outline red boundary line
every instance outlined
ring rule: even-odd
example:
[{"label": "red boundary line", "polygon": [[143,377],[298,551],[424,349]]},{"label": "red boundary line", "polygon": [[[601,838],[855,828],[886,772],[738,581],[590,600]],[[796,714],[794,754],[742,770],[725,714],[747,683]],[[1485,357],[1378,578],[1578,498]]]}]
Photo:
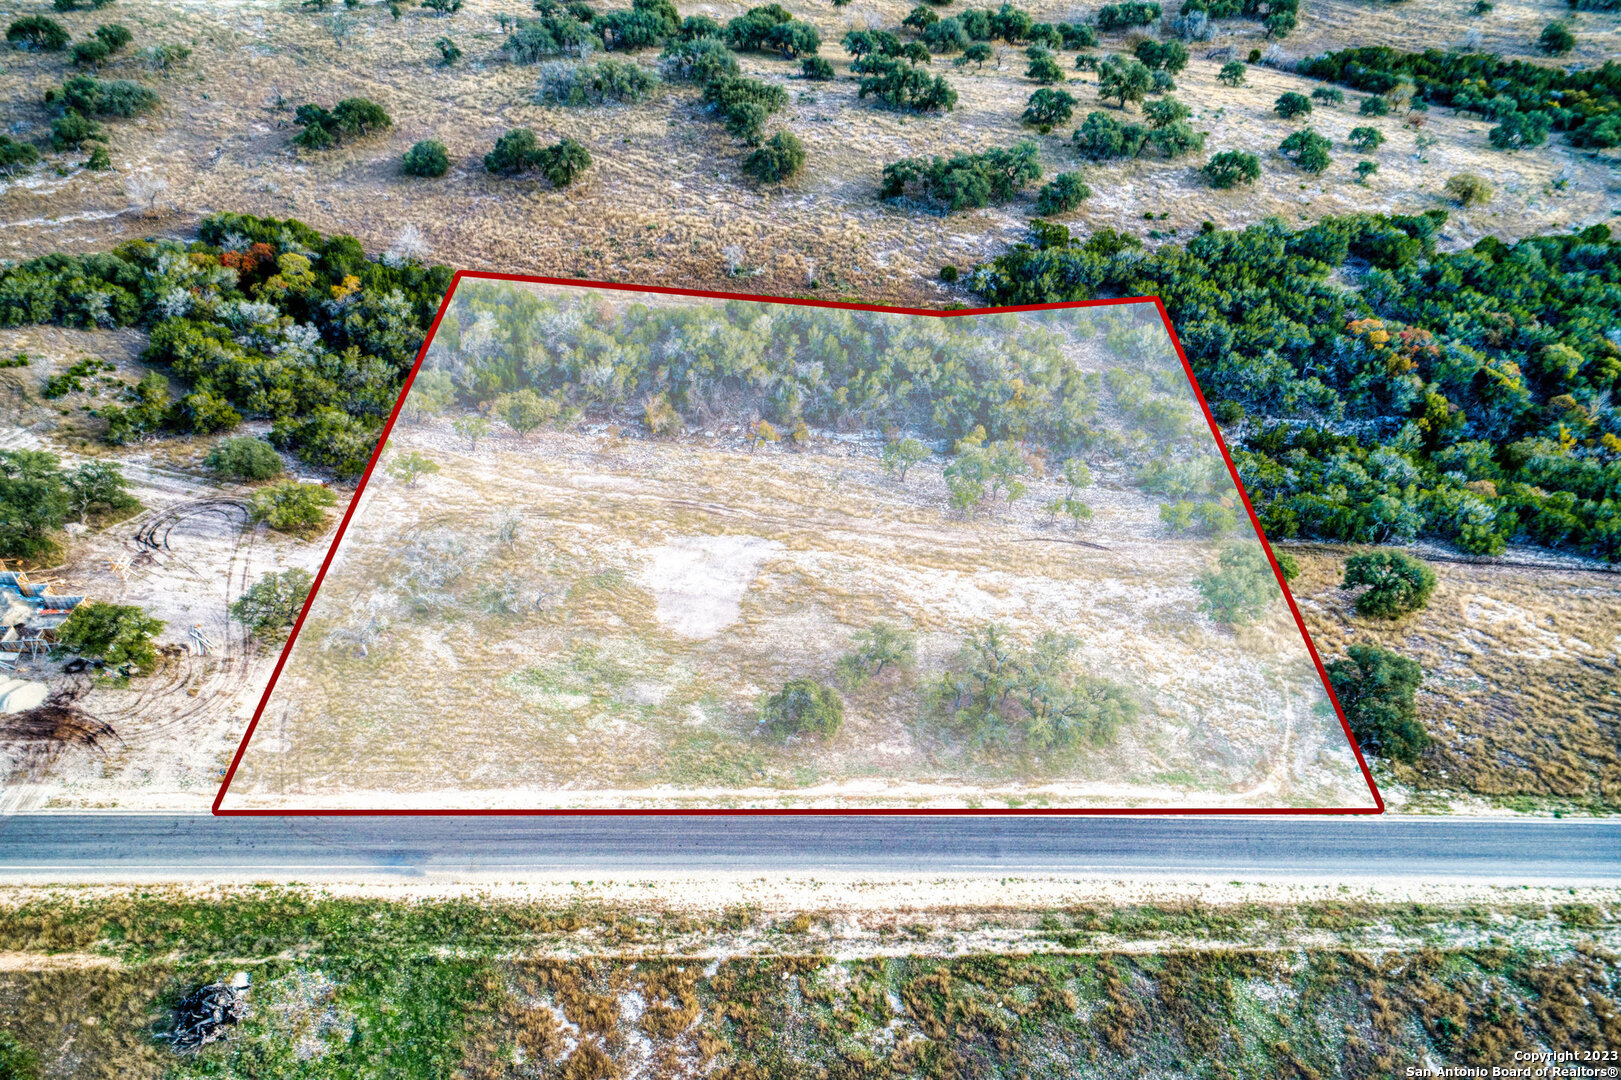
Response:
[{"label": "red boundary line", "polygon": [[[1295,601],[1161,298],[1149,296],[983,308],[927,309],[558,278],[459,270],[453,277],[327,553],[258,706],[230,764],[211,808],[214,816],[723,816],[728,815],[851,816],[874,815],[1036,815],[1115,816],[1221,815],[1232,816],[1329,814],[1340,815],[1379,815],[1386,807]],[[1110,306],[1148,302],[1156,306],[1256,533],[1262,543],[1292,615],[1311,656],[1375,803],[1373,807],[1280,807],[1118,808],[920,809],[880,808],[860,810],[814,808],[737,810],[660,808],[504,809],[222,809],[222,803],[329,568],[455,292],[464,278],[768,303],[945,318],[972,315]]]}]

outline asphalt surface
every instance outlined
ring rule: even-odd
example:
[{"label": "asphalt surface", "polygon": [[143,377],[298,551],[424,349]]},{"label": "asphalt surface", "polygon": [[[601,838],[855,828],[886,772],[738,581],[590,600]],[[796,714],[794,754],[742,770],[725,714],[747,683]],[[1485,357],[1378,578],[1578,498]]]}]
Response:
[{"label": "asphalt surface", "polygon": [[453,877],[582,871],[667,873],[726,872],[1000,873],[1267,878],[1398,877],[1452,881],[1611,883],[1621,881],[1621,821],[1404,818],[1218,818],[750,817],[214,818],[198,815],[21,815],[0,819],[0,881],[151,881],[195,878],[280,880]]}]

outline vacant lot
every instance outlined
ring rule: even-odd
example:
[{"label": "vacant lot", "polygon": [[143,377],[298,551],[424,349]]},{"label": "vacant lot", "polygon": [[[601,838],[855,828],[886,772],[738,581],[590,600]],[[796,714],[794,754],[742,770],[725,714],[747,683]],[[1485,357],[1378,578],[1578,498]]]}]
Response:
[{"label": "vacant lot", "polygon": [[[1232,20],[1211,42],[1197,43],[1176,91],[1208,138],[1206,154],[1171,162],[1085,163],[1070,148],[1070,123],[1040,138],[1018,120],[1032,90],[1022,49],[1005,46],[981,69],[933,60],[962,95],[955,111],[933,118],[894,113],[859,100],[839,38],[850,28],[897,27],[910,5],[890,0],[785,5],[817,25],[839,78],[829,84],[803,81],[795,63],[744,54],[744,71],[787,89],[790,106],[772,122],[799,134],[809,153],[805,174],[779,189],[757,187],[738,168],[744,152],[688,87],[674,85],[645,105],[569,109],[535,104],[536,69],[501,60],[499,17],[524,14],[518,5],[476,0],[448,19],[408,5],[398,21],[376,3],[322,17],[289,3],[175,4],[122,0],[116,11],[141,45],[184,41],[194,49],[190,63],[163,78],[127,58],[106,66],[103,76],[140,78],[162,94],[164,106],[149,117],[109,124],[114,172],[81,170],[85,151],[46,155],[46,164],[0,185],[1,258],[100,248],[143,234],[185,232],[205,213],[228,210],[299,218],[323,230],[356,234],[374,253],[392,248],[463,267],[771,293],[939,303],[966,297],[935,280],[939,267],[980,262],[1023,237],[1035,194],[1001,208],[945,216],[877,201],[881,168],[900,157],[978,150],[1038,137],[1044,172],[1083,171],[1095,194],[1070,220],[1084,232],[1107,226],[1160,237],[1186,237],[1207,219],[1227,228],[1278,214],[1292,221],[1364,209],[1411,213],[1443,205],[1442,184],[1455,172],[1477,171],[1498,189],[1492,203],[1455,214],[1442,246],[1463,245],[1487,234],[1512,237],[1606,220],[1611,212],[1612,160],[1570,150],[1559,137],[1535,151],[1507,155],[1487,147],[1488,122],[1433,110],[1411,129],[1398,117],[1362,118],[1351,100],[1310,118],[1336,145],[1334,166],[1316,177],[1297,170],[1276,152],[1294,126],[1271,113],[1277,95],[1316,84],[1271,68],[1251,64],[1247,86],[1228,89],[1214,78],[1225,59],[1265,45],[1253,20]],[[1524,52],[1542,21],[1564,12],[1563,4],[1506,4],[1484,19],[1461,18],[1455,0],[1411,0],[1398,6],[1346,0],[1304,5],[1301,28],[1282,45],[1286,57],[1359,44],[1448,45],[1476,26],[1488,46]],[[530,126],[545,143],[567,135],[586,145],[597,163],[582,181],[560,192],[537,180],[503,180],[485,173],[480,160],[505,130]],[[291,146],[293,108],[357,94],[378,100],[395,119],[392,132],[335,150],[302,153]],[[60,54],[7,53],[0,75],[0,125],[20,138],[42,141],[51,118],[41,98],[68,73]],[[1210,152],[1245,148],[1261,155],[1264,175],[1252,189],[1212,192],[1195,171]],[[448,145],[453,168],[442,180],[400,176],[400,154],[430,136]],[[1346,133],[1366,123],[1384,132],[1380,172],[1363,185],[1354,180]],[[1616,52],[1615,14],[1587,13],[1579,17],[1579,62]],[[1080,119],[1097,104],[1095,75],[1074,70],[1065,51]],[[1041,19],[1091,18],[1092,9],[1038,1],[1027,8]],[[441,68],[432,40],[448,34],[466,54],[458,66]],[[111,15],[82,13],[60,16],[77,37]],[[744,4],[701,4],[680,10],[728,19]],[[1127,38],[1113,34],[1094,52],[1129,51]],[[654,67],[654,51],[634,58]]]},{"label": "vacant lot", "polygon": [[[1173,534],[1123,462],[1091,454],[1097,484],[1082,491],[1094,517],[1081,528],[1059,524],[1045,507],[1066,490],[1060,478],[1031,476],[1023,499],[998,499],[972,515],[952,510],[940,460],[915,465],[903,481],[878,463],[879,437],[830,433],[753,449],[735,424],[666,441],[627,437],[611,425],[484,438],[475,452],[447,417],[396,429],[385,468],[413,454],[439,467],[415,480],[373,479],[231,789],[226,806],[708,805],[1367,806],[1371,800],[1296,627],[1276,591],[1262,621],[1235,631],[1200,614],[1194,577],[1214,563],[1219,544]],[[1078,677],[1112,682],[1141,705],[1137,717],[1094,745],[1044,746],[945,720],[935,687],[944,672],[961,670],[966,639],[994,625],[1025,646],[1047,631],[1074,636]],[[916,659],[844,687],[845,723],[833,739],[786,738],[761,726],[761,700],[796,678],[835,683],[858,635],[882,622],[916,637]],[[1075,345],[1066,360],[1091,373],[1120,365],[1097,344]],[[1192,410],[1184,381],[1175,405]]]}]

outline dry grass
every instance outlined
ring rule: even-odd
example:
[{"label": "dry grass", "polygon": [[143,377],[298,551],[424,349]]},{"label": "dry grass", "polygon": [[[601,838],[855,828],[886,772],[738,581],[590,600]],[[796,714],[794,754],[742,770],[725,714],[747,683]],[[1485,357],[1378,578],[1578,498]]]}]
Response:
[{"label": "dry grass", "polygon": [[1314,639],[1326,659],[1341,654],[1350,642],[1372,641],[1418,660],[1427,674],[1418,696],[1420,716],[1436,743],[1416,768],[1396,766],[1394,775],[1404,784],[1427,790],[1471,792],[1491,796],[1551,796],[1615,806],[1621,799],[1621,585],[1614,572],[1532,568],[1433,560],[1439,583],[1427,610],[1392,622],[1356,616],[1349,595],[1338,590],[1347,548],[1297,546],[1301,575],[1292,585]]},{"label": "dry grass", "polygon": [[[807,173],[779,191],[758,189],[738,174],[742,151],[702,109],[692,88],[674,87],[650,105],[571,110],[533,105],[534,69],[494,60],[502,37],[494,16],[513,9],[494,0],[477,0],[448,20],[411,6],[397,23],[374,4],[350,14],[355,32],[340,48],[314,16],[289,3],[169,4],[124,0],[117,12],[141,45],[186,40],[196,49],[191,65],[167,78],[148,76],[123,59],[104,74],[145,77],[166,99],[159,115],[110,125],[115,174],[78,170],[83,154],[48,155],[50,165],[0,187],[1,256],[99,248],[152,231],[185,232],[201,214],[226,210],[300,218],[323,230],[354,233],[373,251],[386,250],[410,227],[426,240],[431,257],[465,268],[933,304],[966,297],[933,279],[940,265],[980,262],[1022,236],[1032,202],[945,218],[882,205],[875,198],[882,166],[901,156],[978,149],[1030,136],[1017,119],[1031,90],[1020,50],[1006,48],[982,73],[935,61],[962,93],[958,111],[939,118],[904,117],[858,101],[838,39],[849,27],[896,25],[909,6],[901,0],[862,0],[841,10],[801,1],[787,6],[818,24],[840,77],[835,83],[803,83],[789,63],[745,56],[745,69],[786,87],[792,103],[780,119],[806,141]],[[1609,168],[1603,158],[1571,152],[1559,139],[1537,152],[1505,155],[1487,148],[1484,122],[1434,112],[1423,129],[1440,140],[1421,163],[1397,118],[1371,121],[1387,133],[1381,172],[1366,187],[1354,183],[1343,133],[1360,121],[1352,105],[1312,118],[1340,147],[1334,167],[1318,179],[1299,172],[1275,153],[1289,127],[1269,111],[1278,92],[1308,87],[1296,76],[1252,67],[1250,87],[1231,91],[1213,80],[1222,61],[1203,57],[1208,48],[1231,46],[1241,56],[1260,41],[1256,23],[1238,19],[1219,39],[1201,47],[1177,82],[1212,150],[1242,147],[1262,153],[1266,172],[1253,190],[1214,193],[1196,179],[1197,161],[1084,166],[1069,149],[1067,128],[1041,141],[1048,174],[1082,167],[1097,195],[1072,218],[1083,230],[1111,226],[1141,233],[1150,213],[1160,234],[1186,237],[1207,219],[1228,227],[1275,214],[1304,219],[1361,209],[1416,211],[1439,203],[1445,178],[1465,169],[1487,176],[1500,192],[1491,204],[1455,217],[1443,244],[1465,244],[1486,233],[1513,237],[1607,218]],[[1457,35],[1456,0],[1409,0],[1398,7],[1346,0],[1307,10],[1288,53],[1388,40],[1404,45],[1445,44]],[[530,125],[543,140],[571,136],[589,147],[597,163],[586,179],[564,192],[486,175],[479,160],[501,132]],[[397,121],[389,135],[318,155],[292,151],[291,107],[358,93],[378,99]],[[11,52],[0,75],[0,123],[23,137],[40,137],[49,121],[38,99],[63,76],[61,58]],[[445,141],[456,164],[447,179],[425,182],[399,176],[399,157],[414,142],[429,136]],[[1614,15],[1582,15],[1583,53],[1612,51]],[[126,182],[136,174],[168,181],[155,216],[133,206]],[[458,39],[468,58],[452,70],[439,68],[430,41],[444,32]],[[1082,18],[1091,12],[1048,1],[1026,5],[1041,18]],[[1531,5],[1512,5],[1481,23],[1521,25]],[[61,17],[77,36],[108,16],[84,12]],[[1093,76],[1075,73],[1082,113],[1095,106]],[[682,9],[727,18],[744,4],[703,4]]]}]

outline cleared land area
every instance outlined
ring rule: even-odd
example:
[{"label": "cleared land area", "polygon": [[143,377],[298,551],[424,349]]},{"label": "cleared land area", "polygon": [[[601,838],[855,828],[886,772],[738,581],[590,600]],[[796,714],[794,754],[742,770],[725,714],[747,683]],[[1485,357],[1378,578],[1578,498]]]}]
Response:
[{"label": "cleared land area", "polygon": [[[1020,495],[953,510],[950,465],[925,460],[901,477],[881,466],[878,436],[829,431],[756,447],[737,413],[670,441],[628,437],[615,426],[483,437],[476,452],[449,416],[397,427],[380,476],[367,489],[224,803],[224,808],[345,806],[451,808],[478,806],[1368,806],[1373,803],[1302,639],[1272,579],[1258,621],[1234,629],[1201,615],[1198,578],[1215,564],[1221,543],[1179,535],[1134,481],[1133,454],[1092,454],[1086,523],[1065,526],[1050,505],[1069,490],[1063,477],[1021,472]],[[949,705],[941,676],[987,663],[1012,671],[1045,634],[1074,639],[1051,675],[1103,708],[1118,694],[1134,703],[1123,720],[1097,720],[1093,735],[1043,742]],[[1165,343],[1128,363],[1055,323],[1064,360],[1102,386],[1151,373],[1195,460],[1222,466]],[[842,684],[844,722],[830,738],[776,730],[764,700],[799,679]],[[916,638],[914,656],[849,681],[846,658],[879,623]],[[1008,681],[996,705],[1038,723],[1046,707],[1033,683]],[[1124,388],[1094,419],[1128,441],[1135,425]],[[1034,320],[1008,320],[984,331],[998,341],[1037,332]],[[387,474],[416,455],[438,468],[409,480]],[[454,370],[458,349],[435,342],[428,368]],[[1230,508],[1236,493],[1225,476],[1211,498]],[[565,328],[547,346],[566,353],[573,342]],[[621,303],[615,297],[579,297],[585,307]],[[483,355],[465,327],[461,352]],[[563,325],[577,298],[562,293]]]},{"label": "cleared land area", "polygon": [[[1613,211],[1613,156],[1575,150],[1558,138],[1533,152],[1499,153],[1486,143],[1491,122],[1436,108],[1416,119],[1358,116],[1359,94],[1310,118],[1336,148],[1333,168],[1314,176],[1297,170],[1277,150],[1296,125],[1273,114],[1276,97],[1322,84],[1270,66],[1249,65],[1247,86],[1225,87],[1215,79],[1225,61],[1268,46],[1255,19],[1226,20],[1213,40],[1189,43],[1193,60],[1175,79],[1194,128],[1208,133],[1206,153],[1179,160],[1088,163],[1073,150],[1069,133],[1091,109],[1123,115],[1097,101],[1097,75],[1073,69],[1072,52],[1058,54],[1079,104],[1074,120],[1041,137],[1019,119],[1034,89],[1022,48],[999,44],[992,62],[958,68],[939,55],[927,70],[943,74],[961,95],[955,110],[932,118],[891,111],[859,98],[840,39],[848,29],[898,28],[910,5],[896,1],[784,5],[818,27],[835,81],[804,81],[797,63],[740,53],[744,73],[786,90],[789,105],[771,122],[805,142],[806,171],[780,188],[757,187],[738,167],[747,149],[729,136],[693,87],[671,83],[650,103],[573,108],[538,105],[536,68],[502,59],[502,19],[527,13],[493,0],[474,0],[451,18],[407,6],[398,21],[376,3],[322,16],[284,3],[172,4],[122,0],[116,13],[142,46],[184,42],[194,50],[188,65],[156,77],[131,57],[107,63],[101,77],[142,79],[164,98],[157,113],[108,124],[113,172],[79,169],[86,150],[46,154],[46,165],[0,184],[1,258],[100,249],[143,235],[184,233],[215,210],[296,217],[325,231],[354,233],[373,252],[417,253],[472,269],[934,305],[968,297],[935,279],[941,265],[968,268],[1024,238],[1036,187],[1008,205],[946,216],[877,199],[883,165],[901,158],[982,150],[1036,137],[1045,174],[1083,171],[1095,196],[1065,218],[1083,233],[1109,226],[1156,240],[1190,237],[1206,219],[1225,229],[1279,215],[1292,222],[1363,210],[1406,213],[1450,206],[1442,187],[1457,172],[1482,174],[1498,191],[1490,204],[1454,212],[1441,246],[1462,247],[1485,235],[1512,238],[1606,221]],[[1565,14],[1564,4],[1506,4],[1476,19],[1451,0],[1411,0],[1398,6],[1346,0],[1304,6],[1301,27],[1280,45],[1279,64],[1334,46],[1451,44],[1478,26],[1485,46],[1532,58],[1537,23]],[[543,143],[572,137],[592,153],[594,168],[567,189],[487,174],[481,159],[505,130],[530,126]],[[51,114],[41,99],[71,71],[59,54],[10,52],[0,73],[0,126],[30,141],[46,136]],[[395,120],[390,132],[328,151],[297,151],[293,109],[356,95],[377,100]],[[1253,187],[1215,192],[1198,177],[1198,164],[1219,149],[1256,152],[1264,171]],[[1578,19],[1578,50],[1563,62],[1591,64],[1621,49],[1615,13],[1585,12]],[[431,181],[400,175],[401,154],[423,138],[441,139],[451,154],[450,174]],[[1378,175],[1358,184],[1347,133],[1371,125],[1385,136]],[[1090,19],[1094,10],[1040,1],[1025,6],[1036,20]],[[59,16],[77,38],[107,18],[87,11]],[[443,34],[459,44],[464,60],[442,68],[432,41]],[[746,5],[704,4],[679,9],[726,21]],[[1106,33],[1092,55],[1130,51],[1135,37]],[[627,55],[651,70],[656,50]],[[33,12],[14,3],[0,17]]]}]

